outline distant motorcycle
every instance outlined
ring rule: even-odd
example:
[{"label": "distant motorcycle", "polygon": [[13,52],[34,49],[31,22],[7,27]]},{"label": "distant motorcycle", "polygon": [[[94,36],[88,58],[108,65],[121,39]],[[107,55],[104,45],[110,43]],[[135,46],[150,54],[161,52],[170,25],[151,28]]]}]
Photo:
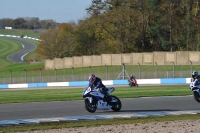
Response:
[{"label": "distant motorcycle", "polygon": [[129,78],[128,83],[129,81],[129,86],[131,87],[135,86],[138,87],[137,80],[135,79],[130,80]]},{"label": "distant motorcycle", "polygon": [[193,83],[195,82],[192,82],[191,81],[189,89],[190,88],[192,90],[193,94],[193,97],[196,101],[200,103],[200,86],[194,86],[194,84]]},{"label": "distant motorcycle", "polygon": [[117,112],[118,110],[119,112],[122,106],[120,99],[118,97],[111,95],[110,95],[115,89],[114,87],[106,88],[108,89],[107,92],[109,95],[107,99],[104,99],[104,94],[102,93],[102,89],[100,88],[95,89],[91,89],[91,87],[85,87],[84,91],[83,91],[82,95],[84,99],[85,109],[89,112],[94,113],[97,109],[106,110],[112,109],[112,110]]}]

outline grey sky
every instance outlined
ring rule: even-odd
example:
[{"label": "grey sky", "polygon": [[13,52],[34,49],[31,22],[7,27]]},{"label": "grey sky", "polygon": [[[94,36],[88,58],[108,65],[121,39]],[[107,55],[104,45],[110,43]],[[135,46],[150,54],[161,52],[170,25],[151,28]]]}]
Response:
[{"label": "grey sky", "polygon": [[81,19],[83,19],[88,16],[87,15],[87,11],[84,9],[90,6],[92,0],[0,0],[0,19],[4,18],[8,18],[15,19],[19,17],[37,17],[41,20],[51,19],[55,21],[60,23],[65,22],[75,21],[76,22]]}]

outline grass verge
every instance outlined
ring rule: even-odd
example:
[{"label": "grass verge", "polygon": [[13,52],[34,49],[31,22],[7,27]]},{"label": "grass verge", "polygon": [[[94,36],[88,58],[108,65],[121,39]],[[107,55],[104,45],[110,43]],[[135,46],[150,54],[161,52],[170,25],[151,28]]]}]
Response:
[{"label": "grass verge", "polygon": [[[65,89],[40,89],[20,90],[16,90],[10,91],[9,89],[7,90],[2,90],[0,94],[0,103],[10,103],[31,102],[37,102],[56,101],[77,100],[82,100],[82,96],[83,88],[69,88]],[[115,95],[120,98],[135,98],[139,97],[166,96],[178,96],[191,95],[191,91],[188,87],[188,85],[169,85],[165,86],[150,86],[130,87],[115,87],[115,91],[111,95]]]},{"label": "grass verge", "polygon": [[4,38],[0,38],[0,68],[6,67],[7,65],[14,64],[8,60],[7,61],[7,56],[15,52],[15,51],[19,51],[18,50],[22,49],[22,47],[20,43],[12,41],[9,41]]},{"label": "grass verge", "polygon": [[[11,30],[4,29],[0,29],[0,34],[9,35],[22,36],[20,35],[26,36],[39,38],[41,36],[42,32],[35,30],[20,29],[9,29]],[[45,32],[46,32],[46,30],[42,31]]]}]

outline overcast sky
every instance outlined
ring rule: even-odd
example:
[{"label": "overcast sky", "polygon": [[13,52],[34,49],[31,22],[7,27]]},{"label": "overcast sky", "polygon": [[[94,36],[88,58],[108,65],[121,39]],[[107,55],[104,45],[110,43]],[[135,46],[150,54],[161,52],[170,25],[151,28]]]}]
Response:
[{"label": "overcast sky", "polygon": [[8,18],[15,19],[19,17],[36,17],[40,19],[41,20],[51,19],[55,21],[60,23],[64,22],[68,22],[72,21],[76,22],[81,19],[83,19],[88,16],[87,15],[87,11],[84,9],[90,6],[92,0],[0,0],[0,19],[4,18]]}]

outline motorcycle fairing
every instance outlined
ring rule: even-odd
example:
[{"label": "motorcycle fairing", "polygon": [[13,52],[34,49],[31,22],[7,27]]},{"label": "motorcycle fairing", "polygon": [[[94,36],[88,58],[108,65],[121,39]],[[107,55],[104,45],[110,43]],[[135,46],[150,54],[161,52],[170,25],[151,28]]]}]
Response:
[{"label": "motorcycle fairing", "polygon": [[102,100],[104,97],[104,93],[103,95],[100,91],[99,93],[99,89],[95,89],[91,90],[90,86],[89,88],[85,89],[83,93],[83,97],[85,98],[88,97],[92,97],[96,99],[97,100]]},{"label": "motorcycle fairing", "polygon": [[200,96],[200,85],[196,86],[194,86],[194,82],[191,82],[190,84],[190,88],[192,91],[196,91]]},{"label": "motorcycle fairing", "polygon": [[110,87],[106,89],[109,89],[107,90],[108,94],[110,94],[116,89],[114,87]]},{"label": "motorcycle fairing", "polygon": [[101,110],[107,110],[111,109],[112,105],[111,107],[107,102],[103,102],[103,100],[99,100],[98,103],[98,104],[97,108]]}]

